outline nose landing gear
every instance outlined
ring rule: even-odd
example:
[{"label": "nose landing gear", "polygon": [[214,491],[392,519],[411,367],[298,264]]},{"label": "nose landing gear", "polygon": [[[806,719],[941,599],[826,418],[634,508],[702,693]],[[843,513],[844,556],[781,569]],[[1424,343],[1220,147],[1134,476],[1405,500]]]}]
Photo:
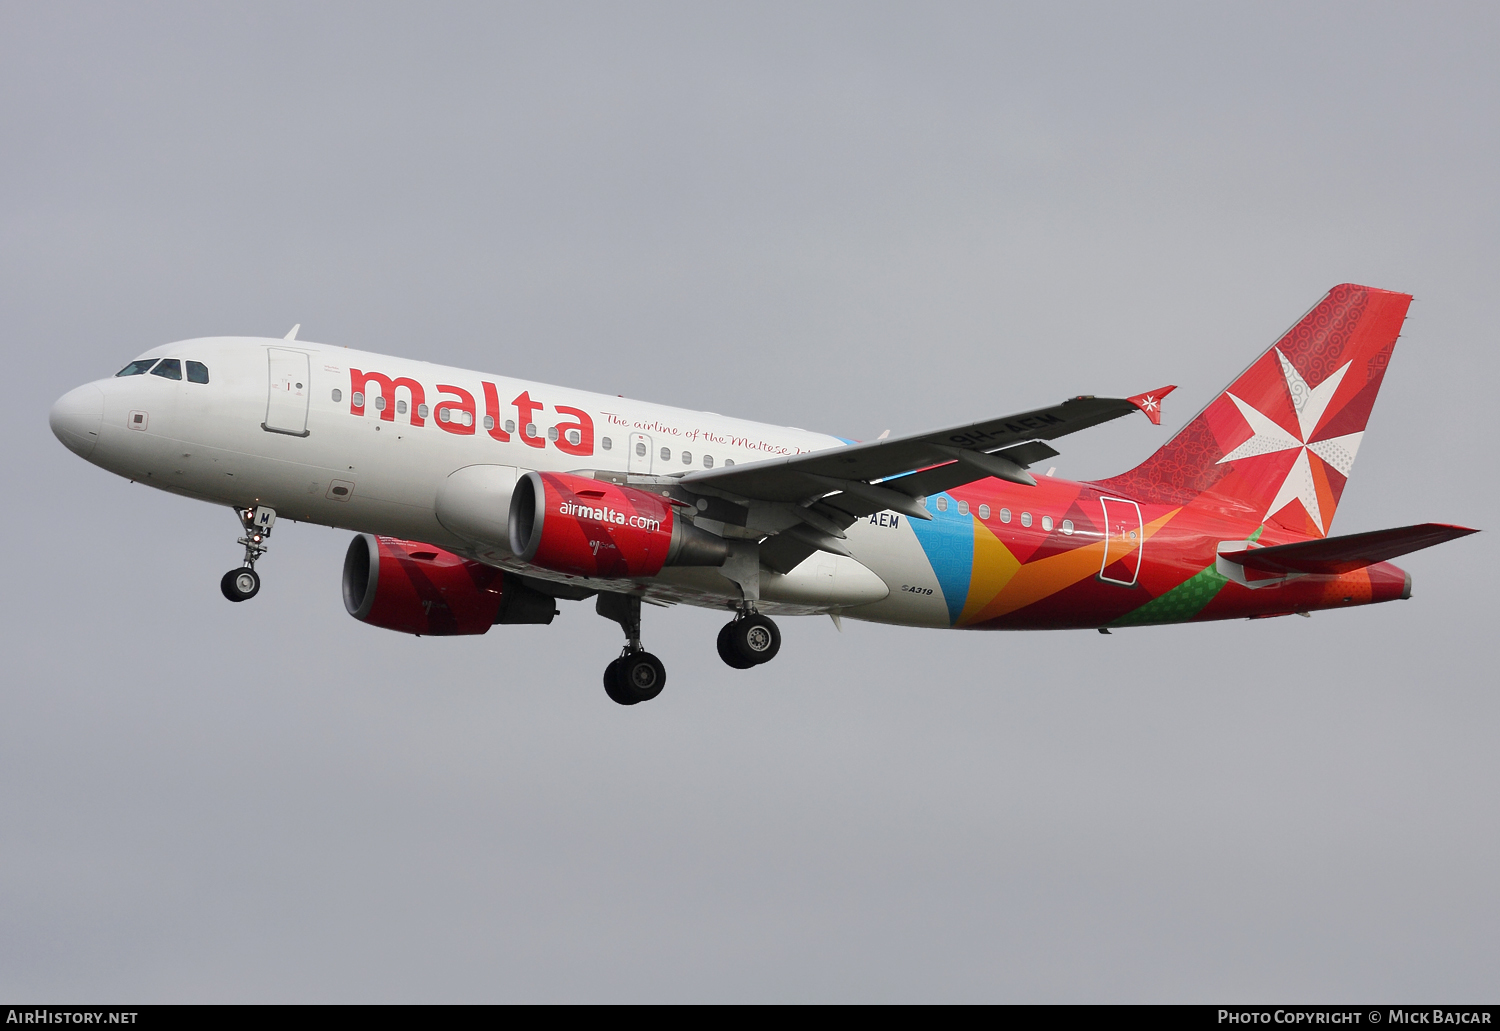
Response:
[{"label": "nose landing gear", "polygon": [[666,675],[664,666],[658,658],[644,650],[640,640],[641,606],[640,596],[601,592],[596,603],[596,610],[599,614],[620,624],[628,640],[621,655],[605,668],[603,683],[608,697],[620,705],[632,705],[658,697],[665,684]]},{"label": "nose landing gear", "polygon": [[732,668],[745,669],[768,662],[778,654],[781,642],[780,630],[771,619],[758,613],[744,612],[733,621],[725,625],[719,633],[717,641],[718,652],[722,660]]},{"label": "nose landing gear", "polygon": [[246,533],[237,542],[245,547],[243,565],[226,573],[221,579],[221,592],[230,602],[242,602],[254,597],[259,591],[261,584],[260,578],[254,569],[254,564],[268,549],[266,542],[276,518],[275,510],[264,506],[235,510]]}]

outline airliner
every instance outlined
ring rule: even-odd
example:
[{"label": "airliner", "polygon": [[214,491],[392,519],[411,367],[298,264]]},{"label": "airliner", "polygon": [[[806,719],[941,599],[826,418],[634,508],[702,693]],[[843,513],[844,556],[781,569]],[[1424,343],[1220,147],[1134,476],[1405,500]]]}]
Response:
[{"label": "airliner", "polygon": [[297,326],[283,338],[211,337],[165,344],[62,396],[49,412],[53,434],[79,457],[134,482],[234,509],[241,529],[242,563],[222,576],[221,591],[233,603],[255,598],[272,529],[283,519],[354,530],[341,573],[347,612],[371,626],[422,636],[485,634],[495,624],[551,623],[561,601],[593,600],[598,614],[621,625],[626,643],[603,673],[607,697],[624,706],[658,697],[667,680],[663,663],[642,646],[642,608],[686,604],[721,610],[731,617],[717,636],[719,657],[741,671],[770,662],[782,646],[774,616],[817,615],[928,628],[1116,630],[1147,625],[1302,614],[1410,598],[1412,577],[1388,560],[1473,532],[1435,522],[1335,537],[1330,527],[1412,297],[1348,283],[1333,289],[1150,458],[1118,476],[1080,483],[1032,471],[1065,435],[1139,412],[1158,425],[1169,386],[1128,397],[1075,396],[1054,405],[929,432],[866,442],[301,340]]}]

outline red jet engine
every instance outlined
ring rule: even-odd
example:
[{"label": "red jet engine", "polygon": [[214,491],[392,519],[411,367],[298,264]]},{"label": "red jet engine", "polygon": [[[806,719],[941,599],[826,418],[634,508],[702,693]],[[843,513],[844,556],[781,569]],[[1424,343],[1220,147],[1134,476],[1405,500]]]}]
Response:
[{"label": "red jet engine", "polygon": [[382,628],[418,635],[444,636],[484,634],[495,623],[549,623],[555,613],[553,598],[530,588],[494,568],[420,542],[363,534],[355,537],[347,551],[341,583],[347,612],[359,620]]},{"label": "red jet engine", "polygon": [[720,565],[729,556],[726,541],[675,517],[673,505],[664,497],[638,489],[573,474],[530,472],[518,480],[512,497],[509,524],[511,550],[524,561],[551,570],[578,576],[611,579],[654,576],[666,565]]}]

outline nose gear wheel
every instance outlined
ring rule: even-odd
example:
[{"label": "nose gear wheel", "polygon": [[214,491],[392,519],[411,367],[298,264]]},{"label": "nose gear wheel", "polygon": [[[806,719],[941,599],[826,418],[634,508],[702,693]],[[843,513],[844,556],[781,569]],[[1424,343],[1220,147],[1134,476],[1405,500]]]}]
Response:
[{"label": "nose gear wheel", "polygon": [[242,602],[254,597],[261,587],[260,579],[253,569],[247,566],[227,572],[221,580],[221,591],[226,598],[232,602]]}]

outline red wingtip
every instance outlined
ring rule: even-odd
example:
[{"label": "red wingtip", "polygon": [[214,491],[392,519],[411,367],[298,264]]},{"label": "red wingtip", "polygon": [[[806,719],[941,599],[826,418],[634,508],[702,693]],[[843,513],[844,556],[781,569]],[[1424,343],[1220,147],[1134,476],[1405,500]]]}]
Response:
[{"label": "red wingtip", "polygon": [[1176,385],[1169,385],[1162,388],[1126,398],[1146,415],[1154,425],[1160,425],[1161,419],[1161,402],[1164,397],[1176,389]]}]

